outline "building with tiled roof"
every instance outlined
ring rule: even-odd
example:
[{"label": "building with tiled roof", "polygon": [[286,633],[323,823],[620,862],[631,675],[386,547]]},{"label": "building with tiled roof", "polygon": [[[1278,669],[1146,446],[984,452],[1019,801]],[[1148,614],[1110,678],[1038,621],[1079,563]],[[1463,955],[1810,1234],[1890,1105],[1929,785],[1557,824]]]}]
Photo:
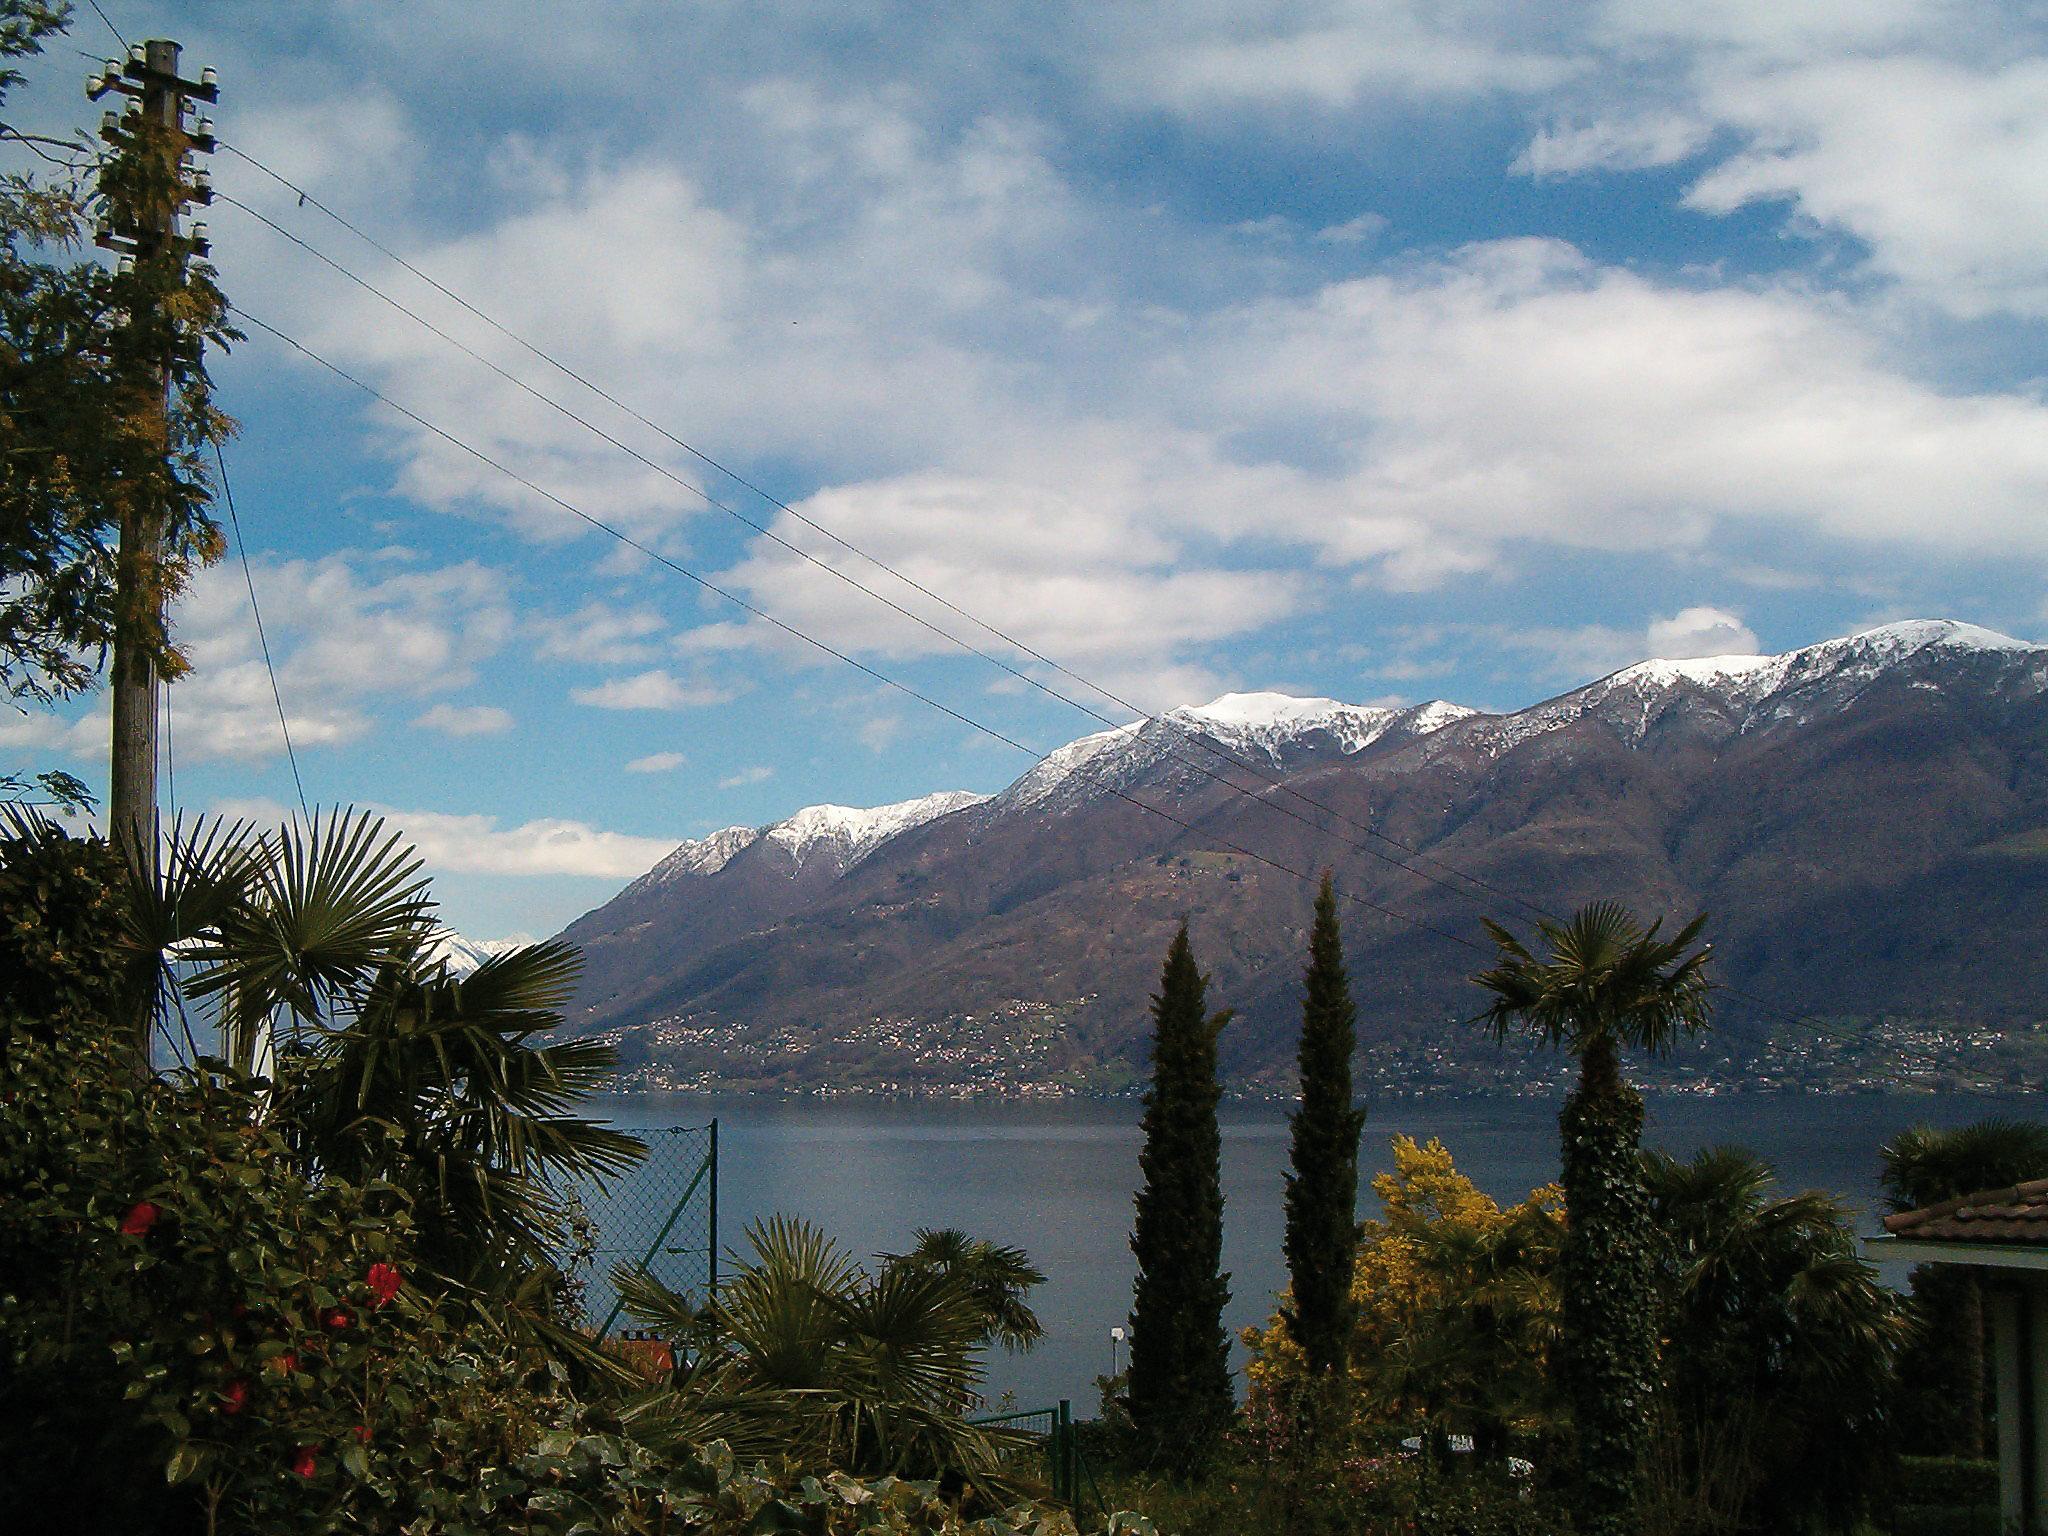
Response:
[{"label": "building with tiled roof", "polygon": [[1868,1255],[1879,1261],[1964,1265],[1980,1271],[1986,1311],[1991,1323],[1996,1392],[2002,1523],[2008,1532],[2048,1533],[2048,1178],[1977,1193],[1884,1217],[1885,1235],[1866,1240]]}]

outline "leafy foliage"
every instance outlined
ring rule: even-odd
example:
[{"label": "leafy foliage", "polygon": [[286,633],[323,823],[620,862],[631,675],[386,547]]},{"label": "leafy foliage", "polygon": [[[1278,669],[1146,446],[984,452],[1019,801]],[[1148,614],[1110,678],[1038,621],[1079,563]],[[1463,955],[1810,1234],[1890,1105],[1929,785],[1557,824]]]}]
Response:
[{"label": "leafy foliage", "polygon": [[[159,224],[181,177],[175,142],[162,126],[129,119],[88,186],[89,144],[54,145],[65,173],[51,181],[17,173],[0,178],[0,443],[0,687],[9,697],[42,700],[87,688],[119,629],[132,633],[163,675],[178,676],[185,666],[161,618],[161,602],[183,588],[193,569],[219,558],[224,542],[207,512],[211,494],[200,451],[232,428],[213,404],[203,353],[234,338],[212,270],[182,241],[163,242],[123,273],[74,257],[96,208],[122,230]],[[22,0],[0,0],[0,59],[32,57],[64,25],[66,8]],[[161,559],[127,611],[116,607],[117,535],[125,522],[148,527]],[[0,70],[0,100],[20,75]]]},{"label": "leafy foliage", "polygon": [[1019,1437],[965,1420],[982,1380],[977,1351],[987,1338],[987,1309],[955,1272],[890,1262],[871,1274],[815,1227],[777,1216],[749,1230],[752,1253],[706,1307],[694,1307],[643,1272],[622,1271],[615,1277],[630,1315],[674,1340],[688,1362],[676,1380],[635,1410],[635,1431],[658,1445],[726,1441],[742,1458],[766,1457],[816,1475],[835,1468],[859,1474],[955,1479],[996,1508],[1025,1487],[1016,1474]]},{"label": "leafy foliage", "polygon": [[1366,1114],[1353,1104],[1352,1063],[1357,1028],[1344,961],[1332,879],[1326,872],[1316,902],[1305,988],[1299,1058],[1301,1104],[1291,1118],[1291,1171],[1286,1178],[1284,1243],[1292,1301],[1282,1312],[1313,1376],[1343,1377],[1346,1368],[1351,1328],[1352,1257],[1356,1243],[1357,1151]]},{"label": "leafy foliage", "polygon": [[1025,1297],[1048,1278],[1034,1266],[1023,1249],[974,1238],[956,1229],[919,1229],[914,1234],[914,1244],[908,1253],[882,1256],[888,1266],[951,1276],[972,1299],[984,1317],[983,1342],[1000,1343],[1008,1353],[1028,1353],[1044,1337],[1044,1329]]},{"label": "leafy foliage", "polygon": [[1908,1331],[1903,1310],[1858,1250],[1851,1214],[1837,1199],[1817,1192],[1779,1194],[1769,1167],[1744,1148],[1716,1146],[1684,1161],[1653,1152],[1644,1156],[1645,1178],[1661,1249],[1656,1273],[1664,1339],[1648,1509],[1651,1528],[1672,1533],[1854,1528],[1883,1473],[1895,1360]]},{"label": "leafy foliage", "polygon": [[1145,1100],[1140,1188],[1131,1245],[1137,1259],[1127,1406],[1137,1455],[1146,1462],[1186,1468],[1199,1465],[1211,1452],[1234,1412],[1222,1315],[1228,1296],[1228,1277],[1220,1270],[1223,1206],[1217,1109],[1216,1037],[1229,1015],[1207,1013],[1205,981],[1196,966],[1184,923],[1170,949],[1154,1004],[1153,1079]]},{"label": "leafy foliage", "polygon": [[[676,1322],[697,1344],[689,1376],[634,1399],[631,1375],[550,1320],[544,1272],[514,1263],[476,1283],[430,1271],[415,1215],[439,1184],[422,1169],[421,1111],[379,1085],[343,1140],[364,1171],[307,1152],[299,1111],[342,1097],[298,1082],[332,1069],[319,1053],[283,1052],[274,1083],[208,1059],[163,1078],[139,1078],[104,1014],[124,996],[139,921],[122,900],[124,862],[99,842],[18,825],[0,848],[0,996],[0,1368],[10,1419],[0,1450],[0,1493],[59,1528],[140,1533],[387,1532],[456,1536],[508,1529],[554,1536],[648,1533],[875,1532],[919,1536],[1073,1536],[1066,1511],[1013,1498],[1003,1436],[969,1426],[944,1406],[979,1381],[969,1356],[988,1319],[955,1276],[906,1267],[864,1283],[817,1237],[789,1224],[711,1318],[674,1303]],[[488,1054],[466,1061],[450,1046],[451,1077],[422,1072],[423,1090],[495,1166],[568,1167],[577,1154],[549,1141],[552,1111],[570,1107],[583,1085],[571,1072],[538,1068],[525,1080]],[[319,1024],[323,1042],[356,1030],[388,985],[432,993],[426,1013],[512,1036],[543,1021],[565,973],[558,953],[503,965],[470,994],[449,1000],[447,977],[399,975],[379,961],[354,1019]],[[818,1466],[798,1467],[769,1426],[814,1426]],[[753,1436],[761,1462],[748,1472],[713,1431],[719,1420]],[[844,1465],[929,1467],[932,1480],[855,1480]],[[978,1488],[979,1510],[961,1513],[962,1473]],[[1145,1523],[1120,1517],[1111,1528],[1141,1536]],[[346,1081],[387,1083],[380,1065]],[[359,1067],[368,1045],[338,1055]]]},{"label": "leafy foliage", "polygon": [[[1554,1272],[1563,1229],[1560,1193],[1552,1186],[1505,1210],[1458,1171],[1444,1144],[1397,1136],[1391,1141],[1392,1168],[1372,1180],[1384,1216],[1362,1225],[1352,1273],[1346,1435],[1332,1447],[1416,1436],[1438,1456],[1454,1437],[1470,1437],[1480,1460],[1503,1464],[1510,1448],[1541,1457],[1556,1439],[1559,1417],[1547,1370],[1560,1312]],[[1266,1455],[1285,1458],[1295,1421],[1284,1405],[1305,1379],[1305,1361],[1281,1315],[1262,1330],[1249,1331],[1247,1420]]]}]

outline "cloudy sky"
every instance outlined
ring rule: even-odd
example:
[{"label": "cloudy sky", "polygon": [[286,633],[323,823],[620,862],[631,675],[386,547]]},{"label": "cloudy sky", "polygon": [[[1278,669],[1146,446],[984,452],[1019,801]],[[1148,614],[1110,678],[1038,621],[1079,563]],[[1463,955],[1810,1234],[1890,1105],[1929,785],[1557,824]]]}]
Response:
[{"label": "cloudy sky", "polygon": [[[216,184],[488,359],[483,366],[228,203],[208,218],[223,285],[237,304],[523,478],[511,479],[256,329],[214,371],[242,431],[228,461],[308,796],[388,807],[422,844],[453,922],[478,935],[552,931],[685,838],[828,799],[857,805],[1009,782],[1029,760],[690,583],[674,565],[1040,751],[1095,723],[952,645],[944,630],[1127,717],[798,520],[821,526],[969,614],[1147,711],[1243,687],[1514,708],[1641,657],[1791,648],[1897,616],[1956,616],[2031,639],[2048,635],[2048,8],[1893,0],[1651,0],[1545,7],[1467,0],[921,5],[210,0],[173,6],[102,0],[129,37],[169,33],[222,75],[219,133],[662,431],[554,370],[227,151],[214,157]],[[204,575],[177,614],[197,671],[173,692],[177,804],[277,808],[295,799],[238,563]],[[98,780],[105,718],[84,707],[0,721],[0,768],[63,765]],[[76,79],[112,39],[84,7],[13,114],[38,127],[92,120]],[[551,497],[607,522],[659,561],[580,522]],[[843,568],[931,628],[836,580]]]}]

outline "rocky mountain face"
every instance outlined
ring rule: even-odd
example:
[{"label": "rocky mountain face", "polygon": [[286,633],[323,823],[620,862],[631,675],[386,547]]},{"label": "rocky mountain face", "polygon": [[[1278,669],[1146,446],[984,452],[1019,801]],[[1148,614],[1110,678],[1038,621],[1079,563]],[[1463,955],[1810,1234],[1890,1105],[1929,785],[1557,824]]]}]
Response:
[{"label": "rocky mountain face", "polygon": [[[949,793],[867,812],[816,806],[769,829],[730,829],[687,845],[565,933],[589,958],[572,1025],[616,1034],[638,1079],[650,1085],[1121,1085],[1141,1068],[1147,999],[1174,925],[1186,915],[1218,1003],[1237,1010],[1221,1041],[1226,1069],[1243,1083],[1280,1081],[1291,1060],[1312,874],[1331,867],[1348,902],[1346,936],[1371,1083],[1484,1085],[1521,1069],[1462,1022],[1478,1005],[1467,977],[1485,964],[1482,914],[1526,930],[1535,914],[1614,896],[1646,914],[1708,912],[1723,979],[1781,1009],[1824,1014],[1880,1057],[1906,1033],[2021,1050],[2048,1008],[2048,651],[1965,625],[1928,620],[1890,626],[1779,656],[1645,662],[1514,715],[1486,715],[1440,701],[1401,711],[1248,693],[1085,737],[1047,757],[993,799]],[[1830,1050],[1730,994],[1720,1042],[1688,1057],[1686,1071],[1778,1075],[1786,1058],[1820,1071]],[[1741,1042],[1779,1034],[1771,1059]]]}]

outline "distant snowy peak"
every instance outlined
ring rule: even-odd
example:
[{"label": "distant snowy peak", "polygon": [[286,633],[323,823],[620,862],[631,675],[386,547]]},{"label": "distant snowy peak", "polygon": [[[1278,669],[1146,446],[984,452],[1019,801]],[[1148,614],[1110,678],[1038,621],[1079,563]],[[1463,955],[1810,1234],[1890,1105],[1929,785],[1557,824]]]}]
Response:
[{"label": "distant snowy peak", "polygon": [[716,873],[761,836],[760,829],[733,825],[701,838],[684,842],[634,884],[643,888],[665,885],[677,879],[708,876]]},{"label": "distant snowy peak", "polygon": [[425,954],[428,963],[443,962],[453,974],[460,976],[474,971],[486,961],[535,942],[527,935],[518,935],[496,940],[478,940],[469,938],[453,929],[444,926],[436,929],[429,941]]},{"label": "distant snowy peak", "polygon": [[1434,732],[1477,712],[1439,699],[1405,709],[1347,704],[1333,699],[1268,692],[1228,693],[1202,705],[1178,707],[1166,714],[1086,736],[1049,754],[996,798],[991,810],[1055,813],[1103,794],[1113,793],[1175,757],[1197,774],[1228,772],[1233,762],[1261,769],[1279,769],[1299,760],[1297,754],[1318,750],[1350,756],[1384,738],[1409,739]]},{"label": "distant snowy peak", "polygon": [[1327,733],[1345,754],[1356,752],[1383,735],[1400,713],[1394,709],[1351,705],[1327,698],[1301,698],[1274,692],[1228,693],[1206,704],[1172,710],[1168,719],[1198,728],[1222,744],[1250,748],[1272,757],[1317,732]]},{"label": "distant snowy peak", "polygon": [[1529,710],[1488,720],[1474,727],[1474,740],[1496,754],[1594,712],[1610,720],[1631,743],[1640,741],[1678,696],[1703,695],[1725,713],[1737,730],[1746,731],[1770,722],[1846,705],[1872,683],[1899,668],[1987,659],[2002,667],[2018,661],[2035,688],[2048,687],[2048,646],[2034,645],[1976,626],[1950,620],[1910,620],[1882,626],[1777,655],[1740,655],[1641,662]]},{"label": "distant snowy peak", "polygon": [[943,816],[981,803],[989,797],[965,791],[943,791],[903,802],[865,809],[826,804],[808,807],[761,833],[762,839],[785,849],[799,867],[821,852],[832,858],[842,873],[889,840]]}]

